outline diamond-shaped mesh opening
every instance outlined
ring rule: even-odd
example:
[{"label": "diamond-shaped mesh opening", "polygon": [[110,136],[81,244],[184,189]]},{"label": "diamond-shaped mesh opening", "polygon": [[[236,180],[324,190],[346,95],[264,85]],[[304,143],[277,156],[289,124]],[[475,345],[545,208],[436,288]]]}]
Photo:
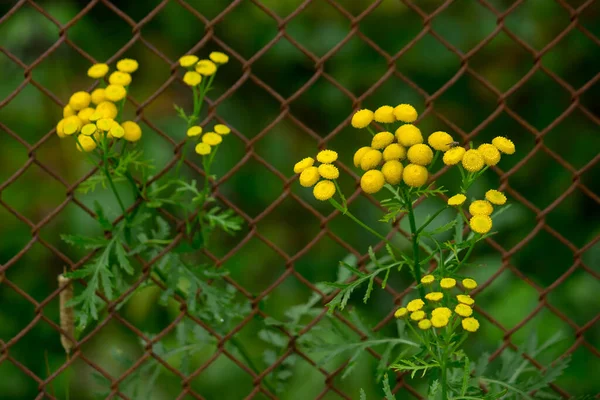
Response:
[{"label": "diamond-shaped mesh opening", "polygon": [[[596,314],[594,309],[590,308],[589,305],[594,303],[593,296],[600,288],[600,284],[597,280],[592,279],[592,275],[580,268],[567,276],[565,280],[553,288],[548,296],[549,303],[574,321],[578,326],[583,326],[594,319]],[[572,313],[572,310],[578,310],[578,313]],[[597,345],[598,340],[594,338]],[[593,333],[592,329],[589,333]]]},{"label": "diamond-shaped mesh opening", "polygon": [[29,398],[36,395],[37,391],[37,385],[34,379],[20,369],[10,361],[0,356],[0,373],[3,378],[0,382],[0,390],[2,394],[8,398]]},{"label": "diamond-shaped mesh opening", "polygon": [[569,366],[560,377],[559,376],[555,383],[561,387],[568,387],[573,389],[568,392],[576,397],[580,396],[584,398],[592,393],[600,393],[600,384],[595,380],[590,380],[582,379],[582,375],[579,371],[593,371],[600,368],[600,358],[598,357],[590,356],[588,349],[582,346],[580,346],[572,353]]},{"label": "diamond-shaped mesh opening", "polygon": [[578,224],[578,229],[575,231],[568,229],[568,224],[597,216],[597,212],[593,206],[590,198],[582,194],[579,190],[576,190],[568,196],[548,214],[546,221],[550,227],[561,234],[564,238],[577,247],[583,246],[590,242],[594,237],[595,231],[593,227],[582,224]]},{"label": "diamond-shaped mesh opening", "polygon": [[196,393],[215,393],[223,389],[223,387],[227,387],[227,392],[234,398],[245,398],[252,392],[253,388],[252,377],[244,370],[229,358],[222,354],[209,364],[207,368],[202,371],[190,384]]},{"label": "diamond-shaped mesh opening", "polygon": [[29,324],[31,324],[35,317],[35,305],[22,295],[20,287],[14,288],[15,284],[9,284],[11,270],[9,269],[5,274],[3,281],[0,285],[0,298],[3,304],[11,304],[11,307],[4,308],[0,314],[0,319],[4,321],[0,327],[0,340],[7,342],[14,338],[20,333],[30,329]]}]

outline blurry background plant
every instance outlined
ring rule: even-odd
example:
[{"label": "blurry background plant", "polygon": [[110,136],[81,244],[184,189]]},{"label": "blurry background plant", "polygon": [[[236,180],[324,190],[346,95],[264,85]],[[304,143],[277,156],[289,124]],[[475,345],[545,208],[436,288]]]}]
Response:
[{"label": "blurry background plant", "polygon": [[[600,326],[596,296],[599,289],[600,1],[422,1],[417,5],[426,15],[443,6],[424,31],[423,18],[410,1],[101,1],[89,7],[82,1],[6,1],[0,5],[0,398],[34,399],[39,383],[30,374],[45,379],[44,351],[55,372],[65,360],[58,333],[42,317],[35,305],[56,292],[56,276],[83,255],[60,241],[59,232],[86,231],[93,221],[75,202],[67,202],[71,195],[89,207],[95,199],[113,209],[118,210],[109,193],[83,198],[69,190],[90,168],[71,143],[62,142],[52,132],[63,106],[59,102],[75,91],[91,86],[91,80],[80,73],[92,64],[81,52],[101,61],[128,56],[153,67],[136,73],[136,85],[129,91],[145,135],[141,147],[159,166],[173,159],[174,146],[166,137],[182,142],[187,126],[172,110],[172,102],[190,108],[185,84],[171,78],[181,54],[225,50],[233,56],[209,95],[211,123],[225,122],[233,129],[214,173],[222,177],[217,194],[243,212],[247,227],[238,236],[215,240],[220,246],[206,259],[230,270],[230,279],[246,291],[235,290],[240,302],[268,290],[260,302],[239,306],[246,319],[231,335],[249,348],[249,356],[261,371],[284,356],[268,379],[281,386],[280,398],[356,398],[363,387],[368,399],[381,395],[380,385],[374,379],[378,360],[362,345],[351,344],[344,353],[326,359],[317,352],[294,351],[289,336],[272,332],[283,325],[299,341],[325,337],[337,325],[350,344],[393,331],[390,312],[401,300],[393,289],[409,284],[409,275],[391,280],[386,291],[378,291],[365,310],[357,293],[352,320],[321,317],[319,294],[335,294],[323,289],[319,293],[311,283],[337,280],[337,262],[350,252],[363,267],[367,248],[378,241],[286,179],[293,176],[289,162],[314,152],[315,144],[340,151],[341,162],[348,165],[357,144],[356,132],[348,124],[358,96],[365,107],[405,102],[425,111],[418,125],[423,131],[444,130],[464,142],[476,137],[484,143],[499,134],[509,135],[519,149],[496,173],[507,172],[500,181],[497,174],[486,174],[482,187],[502,187],[514,203],[498,228],[499,235],[481,246],[470,260],[483,266],[467,272],[481,283],[482,295],[475,294],[480,313],[485,316],[478,334],[472,338],[471,352],[497,354],[537,331],[540,344],[562,331],[564,338],[553,351],[535,356],[540,365],[548,365],[566,351],[573,353],[570,365],[556,382],[560,388],[573,395],[600,393],[600,385],[588,372],[600,368]],[[127,370],[113,356],[136,363],[142,356],[135,331],[114,318],[103,324],[81,349],[85,358],[115,377]],[[160,336],[179,317],[178,304],[163,309],[154,302],[162,293],[151,289],[133,298],[118,313],[134,327],[156,339],[154,354],[166,354],[179,334],[185,336],[181,324]],[[223,352],[190,381],[190,388],[208,398],[243,398],[253,391],[253,376]],[[107,386],[93,381],[93,368],[79,357],[72,398],[86,399]],[[152,395],[166,400],[182,392],[181,378],[167,369]],[[366,196],[350,197],[350,210],[375,226],[379,212]],[[401,398],[427,389],[408,377],[391,386]],[[43,304],[43,317],[58,322],[58,296]],[[196,364],[210,360],[218,345],[204,345],[194,353]],[[85,9],[76,21],[66,26],[66,38],[59,27],[36,9],[36,4],[63,26]],[[63,393],[64,370],[52,382],[57,395]],[[339,367],[351,357],[353,369],[343,379]],[[290,18],[279,38],[277,16]],[[340,182],[346,192],[357,184],[347,177]],[[509,10],[498,31],[498,14]],[[266,320],[274,329],[255,331]],[[355,32],[349,19],[361,15]],[[433,211],[419,206],[421,216]],[[318,317],[308,331],[303,325]]]}]

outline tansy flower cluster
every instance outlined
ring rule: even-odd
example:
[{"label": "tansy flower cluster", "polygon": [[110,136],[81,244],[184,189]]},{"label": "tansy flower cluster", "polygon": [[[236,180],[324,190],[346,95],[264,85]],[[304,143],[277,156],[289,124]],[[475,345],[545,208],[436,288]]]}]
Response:
[{"label": "tansy flower cluster", "polygon": [[212,149],[217,147],[223,140],[222,136],[228,135],[231,131],[228,126],[221,124],[216,124],[213,129],[213,131],[202,134],[202,127],[198,126],[192,126],[187,131],[187,138],[197,138],[201,137],[201,142],[196,145],[195,148],[196,153],[200,155],[205,156],[211,153]]},{"label": "tansy flower cluster", "polygon": [[329,150],[323,150],[318,153],[316,158],[320,165],[316,166],[315,161],[312,157],[308,157],[296,163],[294,167],[294,173],[300,174],[299,180],[301,185],[305,187],[313,187],[313,195],[318,200],[325,201],[331,199],[336,192],[336,186],[335,181],[339,176],[339,169],[332,164],[337,160],[338,155],[335,151]]},{"label": "tansy flower cluster", "polygon": [[184,75],[183,80],[186,85],[193,87],[195,87],[202,82],[203,77],[213,76],[217,71],[219,65],[226,64],[229,60],[229,56],[220,52],[211,52],[208,59],[204,59],[200,60],[196,55],[188,55],[182,56],[179,60],[179,64],[188,70]]},{"label": "tansy flower cluster", "polygon": [[[483,234],[488,233],[492,227],[492,220],[491,215],[494,210],[494,205],[500,206],[505,204],[507,200],[506,196],[501,192],[493,189],[486,192],[484,200],[476,200],[470,203],[468,210],[471,215],[469,222],[470,229],[476,233]],[[462,207],[467,197],[463,194],[456,194],[448,199],[448,205],[458,207]],[[464,214],[461,208],[460,212]]]},{"label": "tansy flower cluster", "polygon": [[[63,117],[57,125],[56,130],[58,136],[62,138],[69,136],[75,137],[78,150],[88,152],[93,151],[104,137],[108,139],[123,139],[130,142],[135,142],[141,139],[142,131],[138,124],[132,121],[117,122],[118,117],[126,96],[128,87],[132,80],[131,74],[138,69],[138,62],[131,59],[122,59],[116,63],[117,70],[108,76],[108,85],[104,85],[104,81],[100,82],[103,87],[97,88],[90,93],[83,91],[75,92],[70,98],[68,103],[63,110]],[[97,79],[105,78],[109,71],[109,65],[100,63],[94,65],[88,69],[87,75],[92,78]]]},{"label": "tansy flower cluster", "polygon": [[468,293],[477,287],[476,281],[470,278],[463,279],[462,282],[465,292],[453,296],[452,291],[455,288],[457,283],[455,279],[446,277],[437,281],[433,275],[426,275],[421,280],[421,284],[429,288],[429,292],[424,296],[427,303],[421,299],[416,299],[409,302],[405,307],[401,307],[396,310],[394,314],[396,318],[401,318],[405,317],[410,322],[416,323],[421,330],[425,331],[431,328],[443,328],[448,326],[452,331],[460,324],[465,331],[472,332],[476,332],[479,327],[479,322],[473,316],[473,306],[475,302]]},{"label": "tansy flower cluster", "polygon": [[473,148],[467,150],[463,147],[454,147],[444,150],[443,161],[447,166],[456,165],[460,163],[465,170],[471,173],[475,173],[481,171],[484,167],[497,165],[501,158],[501,153],[511,155],[515,153],[515,147],[513,142],[505,137],[500,136],[493,139],[491,143],[483,143],[477,149]]}]

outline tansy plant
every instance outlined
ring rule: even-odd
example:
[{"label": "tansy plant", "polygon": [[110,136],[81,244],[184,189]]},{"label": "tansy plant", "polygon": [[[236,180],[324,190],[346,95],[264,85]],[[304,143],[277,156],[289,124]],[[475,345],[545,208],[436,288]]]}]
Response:
[{"label": "tansy plant", "polygon": [[[381,362],[390,364],[391,369],[402,372],[429,374],[431,378],[429,399],[453,399],[498,398],[510,394],[518,396],[531,390],[545,387],[549,381],[542,376],[533,386],[521,385],[513,375],[510,383],[471,375],[471,364],[461,348],[470,335],[479,330],[480,322],[473,308],[476,300],[470,295],[478,283],[463,272],[476,244],[492,234],[493,222],[506,209],[507,197],[501,192],[492,188],[483,193],[473,190],[473,183],[490,167],[499,163],[502,157],[516,153],[513,141],[501,136],[475,147],[472,143],[465,149],[446,132],[433,132],[426,139],[416,125],[417,111],[410,104],[401,104],[396,107],[383,106],[374,111],[362,108],[352,116],[351,123],[354,128],[367,130],[371,135],[370,144],[359,148],[353,156],[353,165],[361,171],[360,188],[369,196],[383,191],[390,196],[380,203],[387,210],[381,220],[388,223],[407,216],[409,224],[412,254],[407,254],[393,241],[364,223],[349,211],[347,201],[338,184],[339,170],[334,164],[339,156],[330,149],[317,153],[316,160],[308,156],[294,165],[294,172],[299,174],[299,185],[313,188],[313,195],[317,200],[330,202],[335,208],[385,243],[388,255],[379,259],[369,247],[370,267],[364,272],[346,262],[340,264],[355,276],[329,285],[339,291],[328,305],[331,312],[344,309],[353,291],[368,282],[364,300],[365,304],[372,293],[375,277],[382,276],[382,288],[386,285],[391,271],[409,267],[416,284],[416,292],[412,299],[393,313],[398,320],[399,339],[379,340],[369,344],[388,344]],[[429,179],[441,158],[440,166],[459,169],[461,180],[451,189],[445,189]],[[417,220],[414,209],[418,199],[431,196],[444,196],[446,204],[422,221]],[[453,210],[456,217],[434,229],[430,227],[445,210]],[[390,352],[400,343],[408,348],[394,360]],[[453,240],[440,241],[440,234],[454,230]],[[393,398],[386,380],[385,390],[388,398]],[[374,126],[381,126],[385,129],[377,132]]]}]

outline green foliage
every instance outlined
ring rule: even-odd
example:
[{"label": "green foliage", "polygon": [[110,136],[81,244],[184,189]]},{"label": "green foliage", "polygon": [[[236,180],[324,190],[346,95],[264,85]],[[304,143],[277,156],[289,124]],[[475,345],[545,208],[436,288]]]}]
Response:
[{"label": "green foliage", "polygon": [[414,378],[417,373],[420,373],[422,378],[428,372],[432,369],[439,368],[440,364],[436,361],[428,361],[416,356],[410,359],[404,359],[400,360],[396,363],[391,365],[390,368],[398,372],[409,372],[411,377]]}]

